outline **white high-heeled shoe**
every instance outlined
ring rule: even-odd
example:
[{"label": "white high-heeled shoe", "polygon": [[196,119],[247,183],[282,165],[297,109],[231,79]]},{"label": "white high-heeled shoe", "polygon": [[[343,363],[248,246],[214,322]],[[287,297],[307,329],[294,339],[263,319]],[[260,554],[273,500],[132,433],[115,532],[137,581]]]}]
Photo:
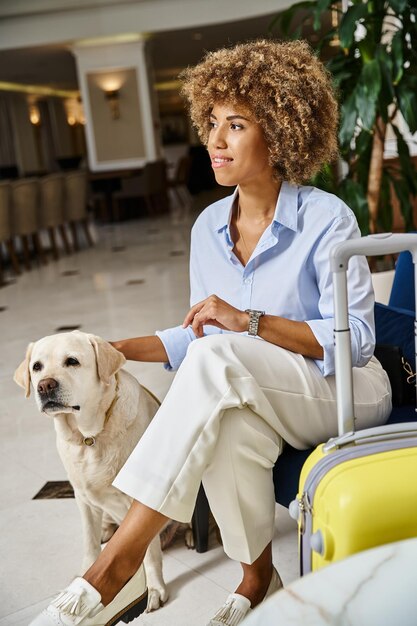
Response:
[{"label": "white high-heeled shoe", "polygon": [[51,602],[49,606],[28,625],[30,626],[113,626],[121,620],[126,623],[131,621],[145,611],[147,604],[147,592],[146,579],[143,566],[141,566],[136,573],[105,608],[102,603],[100,594],[92,585],[82,578],[77,578]]},{"label": "white high-heeled shoe", "polygon": [[[228,596],[224,604],[219,610],[209,623],[208,626],[238,626],[251,611],[251,605],[250,600],[240,594],[234,593]],[[276,569],[274,567],[271,580],[264,598],[262,602],[274,593],[283,587],[282,581]]]}]

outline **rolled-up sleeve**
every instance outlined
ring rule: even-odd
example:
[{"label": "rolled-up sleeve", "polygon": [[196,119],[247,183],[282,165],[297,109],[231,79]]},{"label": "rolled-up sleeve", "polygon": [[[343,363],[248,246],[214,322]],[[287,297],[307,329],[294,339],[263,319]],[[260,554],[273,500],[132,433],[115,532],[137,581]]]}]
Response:
[{"label": "rolled-up sleeve", "polygon": [[[335,221],[319,242],[313,254],[313,261],[316,273],[317,282],[320,293],[318,307],[321,318],[306,320],[318,342],[322,346],[324,354],[323,360],[315,360],[325,377],[335,372],[334,346],[334,314],[332,274],[330,270],[329,255],[331,249],[336,243],[361,236],[354,216],[345,216]],[[369,267],[365,257],[354,256],[350,260],[347,274],[349,313],[349,323],[351,339],[352,363],[353,367],[362,367],[367,363],[373,354],[375,345],[374,310],[374,297]]]},{"label": "rolled-up sleeve", "polygon": [[159,330],[155,333],[162,342],[167,353],[168,357],[168,362],[164,364],[165,369],[170,371],[177,370],[185,356],[189,345],[196,337],[190,326],[184,329],[181,325],[160,331]]}]

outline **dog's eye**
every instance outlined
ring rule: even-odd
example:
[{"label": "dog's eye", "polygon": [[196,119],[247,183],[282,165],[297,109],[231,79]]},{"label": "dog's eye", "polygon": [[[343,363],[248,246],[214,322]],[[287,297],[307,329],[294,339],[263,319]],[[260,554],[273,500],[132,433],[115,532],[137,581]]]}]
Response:
[{"label": "dog's eye", "polygon": [[33,365],[33,371],[40,371],[42,368],[42,364],[39,362],[35,362]]},{"label": "dog's eye", "polygon": [[65,362],[65,365],[68,366],[75,366],[80,365],[79,361],[75,358],[71,357],[68,357]]}]

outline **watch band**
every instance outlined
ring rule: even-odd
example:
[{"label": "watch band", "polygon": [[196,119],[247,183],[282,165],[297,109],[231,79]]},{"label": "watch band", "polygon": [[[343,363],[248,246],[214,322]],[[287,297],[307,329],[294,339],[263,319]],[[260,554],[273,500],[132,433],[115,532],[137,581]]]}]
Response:
[{"label": "watch band", "polygon": [[249,318],[248,335],[253,336],[257,336],[258,334],[259,321],[261,316],[265,315],[265,311],[248,309],[244,311],[249,314]]}]

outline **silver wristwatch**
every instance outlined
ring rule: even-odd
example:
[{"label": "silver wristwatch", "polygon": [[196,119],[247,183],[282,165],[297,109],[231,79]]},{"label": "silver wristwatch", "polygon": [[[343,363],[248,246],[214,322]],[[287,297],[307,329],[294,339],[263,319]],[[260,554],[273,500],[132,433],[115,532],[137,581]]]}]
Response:
[{"label": "silver wristwatch", "polygon": [[249,314],[249,318],[248,335],[253,336],[257,336],[258,334],[259,321],[261,316],[265,315],[265,311],[248,309],[244,311]]}]

